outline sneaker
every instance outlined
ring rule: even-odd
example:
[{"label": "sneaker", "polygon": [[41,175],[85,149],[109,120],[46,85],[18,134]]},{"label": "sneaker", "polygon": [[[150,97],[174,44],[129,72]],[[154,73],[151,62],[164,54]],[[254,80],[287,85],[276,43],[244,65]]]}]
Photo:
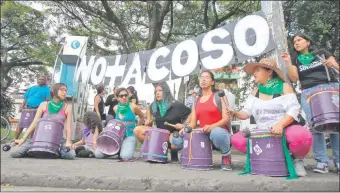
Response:
[{"label": "sneaker", "polygon": [[305,169],[303,160],[297,159],[295,159],[294,162],[294,166],[296,173],[299,177],[303,177],[307,175],[307,173]]},{"label": "sneaker", "polygon": [[327,173],[329,172],[328,167],[328,165],[327,164],[318,162],[316,167],[314,168],[313,169],[314,172],[319,173]]},{"label": "sneaker", "polygon": [[231,155],[227,155],[229,156],[222,156],[222,160],[221,167],[222,170],[230,171],[232,170],[231,159]]}]

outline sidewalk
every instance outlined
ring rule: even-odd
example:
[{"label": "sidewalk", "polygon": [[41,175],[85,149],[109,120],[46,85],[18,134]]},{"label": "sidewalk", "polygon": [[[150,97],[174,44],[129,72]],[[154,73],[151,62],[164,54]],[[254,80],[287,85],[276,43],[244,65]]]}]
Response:
[{"label": "sidewalk", "polygon": [[[1,184],[8,184],[16,186],[33,186],[62,188],[114,190],[143,191],[251,191],[307,191],[311,192],[320,191],[339,191],[339,175],[333,172],[326,174],[316,174],[309,170],[307,177],[302,178],[295,180],[287,180],[283,177],[270,177],[250,175],[241,176],[237,175],[243,170],[245,156],[237,155],[233,155],[233,160],[234,170],[230,172],[218,170],[218,165],[220,162],[220,155],[214,153],[214,162],[216,165],[213,171],[198,171],[182,169],[179,164],[175,163],[163,164],[151,164],[139,160],[135,162],[118,162],[114,159],[108,159],[104,160],[92,159],[61,160],[39,159],[26,158],[20,159],[11,159],[8,152],[1,152]],[[307,159],[305,162],[308,170],[315,164],[313,160]],[[331,169],[335,170],[332,165]]]}]

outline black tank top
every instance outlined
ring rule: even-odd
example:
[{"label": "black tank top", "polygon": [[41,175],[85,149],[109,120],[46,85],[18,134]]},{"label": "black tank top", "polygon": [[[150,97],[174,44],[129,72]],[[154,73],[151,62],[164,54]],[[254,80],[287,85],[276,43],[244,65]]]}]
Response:
[{"label": "black tank top", "polygon": [[[104,101],[101,95],[99,95],[101,99],[101,100],[98,105],[98,107],[100,115],[103,115],[104,113]],[[99,94],[95,95],[98,96],[98,95]],[[95,112],[95,107],[94,110]]]}]

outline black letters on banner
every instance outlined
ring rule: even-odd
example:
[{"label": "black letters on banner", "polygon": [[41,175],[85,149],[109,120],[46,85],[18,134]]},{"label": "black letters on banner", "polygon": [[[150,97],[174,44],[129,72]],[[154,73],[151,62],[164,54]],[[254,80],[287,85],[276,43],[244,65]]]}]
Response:
[{"label": "black letters on banner", "polygon": [[234,63],[237,56],[238,62],[242,62],[254,57],[273,50],[276,46],[273,39],[272,34],[263,12],[260,11],[245,17],[238,21],[234,22],[187,40],[174,44],[162,47],[130,54],[126,55],[106,56],[101,57],[91,56],[84,56],[79,64],[76,77],[76,81],[85,83],[89,78],[89,83],[95,85],[101,84],[113,86],[114,85],[126,84],[131,85],[141,82],[148,83],[154,83],[172,80],[192,74],[198,73],[200,68],[209,70],[223,67]]}]

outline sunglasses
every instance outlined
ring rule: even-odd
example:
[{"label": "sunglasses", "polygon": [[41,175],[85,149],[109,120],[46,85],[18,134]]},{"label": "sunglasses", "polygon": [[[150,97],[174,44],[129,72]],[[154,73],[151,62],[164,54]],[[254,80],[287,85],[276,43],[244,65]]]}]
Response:
[{"label": "sunglasses", "polygon": [[121,94],[123,95],[118,95],[119,98],[128,97],[128,94]]}]

